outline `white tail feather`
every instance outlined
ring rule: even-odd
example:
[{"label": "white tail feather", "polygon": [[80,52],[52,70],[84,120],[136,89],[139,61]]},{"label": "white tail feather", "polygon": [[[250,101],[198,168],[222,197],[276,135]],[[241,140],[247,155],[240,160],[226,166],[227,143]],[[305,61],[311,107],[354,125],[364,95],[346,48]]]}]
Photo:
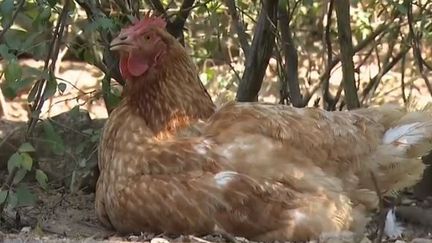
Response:
[{"label": "white tail feather", "polygon": [[397,149],[399,155],[401,156],[414,146],[419,145],[423,143],[428,143],[428,140],[432,140],[432,122],[415,122],[406,124],[394,127],[387,130],[383,137],[383,144],[390,144]]},{"label": "white tail feather", "polygon": [[394,209],[390,209],[387,213],[385,222],[384,233],[391,239],[395,239],[401,237],[404,230],[404,226],[403,228],[397,221]]}]

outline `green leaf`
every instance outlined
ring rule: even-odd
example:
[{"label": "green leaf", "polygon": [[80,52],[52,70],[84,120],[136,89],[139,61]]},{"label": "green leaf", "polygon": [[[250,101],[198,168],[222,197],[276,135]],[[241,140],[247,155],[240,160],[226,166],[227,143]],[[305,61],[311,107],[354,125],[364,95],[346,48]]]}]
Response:
[{"label": "green leaf", "polygon": [[57,89],[57,82],[55,77],[53,76],[55,75],[50,74],[47,80],[47,82],[44,93],[43,92],[42,99],[45,100],[46,100],[50,98],[56,93]]},{"label": "green leaf", "polygon": [[20,169],[19,169],[15,175],[14,179],[13,180],[13,184],[15,184],[15,185],[22,181],[27,173],[27,170],[26,170],[22,168]]},{"label": "green leaf", "polygon": [[21,155],[22,159],[21,164],[22,168],[27,169],[25,170],[30,171],[32,167],[33,161],[32,157],[27,153],[22,153]]},{"label": "green leaf", "polygon": [[35,148],[29,143],[25,143],[21,145],[18,150],[20,152],[35,152]]},{"label": "green leaf", "polygon": [[48,2],[51,8],[55,6],[57,3],[57,1],[55,0],[48,0]]},{"label": "green leaf", "polygon": [[33,51],[29,49],[35,45],[35,41],[37,37],[38,37],[43,33],[40,31],[36,31],[38,32],[31,32],[26,36],[25,40],[22,44],[21,48],[24,50]]},{"label": "green leaf", "polygon": [[34,101],[35,101],[35,99],[37,91],[37,87],[38,86],[34,85],[29,93],[27,98],[27,102],[30,103]]},{"label": "green leaf", "polygon": [[52,122],[47,121],[43,123],[43,127],[45,135],[50,144],[52,151],[57,155],[63,155],[65,150],[65,147],[62,139],[59,135],[55,130],[51,123]]},{"label": "green leaf", "polygon": [[12,173],[13,169],[16,167],[20,167],[22,162],[22,158],[20,154],[16,152],[9,158],[8,163],[8,170],[9,174]]},{"label": "green leaf", "polygon": [[312,7],[314,2],[313,0],[303,0],[303,4],[308,7]]},{"label": "green leaf", "polygon": [[3,1],[0,6],[0,10],[2,14],[2,15],[6,15],[11,14],[12,10],[13,12],[14,6],[14,0],[3,0]]},{"label": "green leaf", "polygon": [[36,198],[34,194],[30,192],[30,191],[26,186],[22,185],[21,185],[17,188],[16,193],[16,194],[18,201],[18,205],[21,206],[29,206],[34,204],[36,200]]},{"label": "green leaf", "polygon": [[407,14],[408,12],[408,11],[407,7],[403,4],[396,4],[396,9],[402,14]]},{"label": "green leaf", "polygon": [[5,72],[5,78],[7,82],[15,82],[20,79],[21,79],[22,74],[22,70],[20,66],[17,62],[17,61],[13,59],[13,60],[10,61],[6,67]]},{"label": "green leaf", "polygon": [[14,58],[16,57],[14,55],[9,53],[9,49],[10,50],[8,46],[4,44],[0,44],[0,56],[9,61],[10,60]]},{"label": "green leaf", "polygon": [[59,83],[58,86],[59,91],[63,93],[66,89],[67,88],[66,84],[62,82],[63,83]]},{"label": "green leaf", "polygon": [[4,203],[6,200],[8,195],[8,191],[0,191],[0,205]]},{"label": "green leaf", "polygon": [[70,116],[74,119],[78,118],[78,117],[80,114],[80,109],[79,105],[77,105],[73,107],[69,112]]},{"label": "green leaf", "polygon": [[11,208],[15,208],[16,207],[18,203],[18,199],[15,193],[11,191],[9,191],[8,197],[7,202],[8,200],[8,204]]},{"label": "green leaf", "polygon": [[8,99],[12,99],[16,97],[17,95],[17,94],[13,88],[8,84],[6,82],[2,84],[1,83],[1,87],[3,95]]},{"label": "green leaf", "polygon": [[41,22],[46,22],[51,16],[51,8],[48,8],[47,7],[43,8],[43,9],[38,17],[39,18]]},{"label": "green leaf", "polygon": [[35,175],[35,177],[39,184],[43,189],[47,190],[47,183],[48,179],[47,175],[42,171],[43,170],[37,169]]}]

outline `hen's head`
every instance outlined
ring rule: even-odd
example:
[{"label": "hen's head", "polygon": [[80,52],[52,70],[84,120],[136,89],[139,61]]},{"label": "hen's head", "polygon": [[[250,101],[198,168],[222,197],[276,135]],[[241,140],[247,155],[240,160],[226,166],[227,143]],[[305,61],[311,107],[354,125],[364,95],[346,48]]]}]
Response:
[{"label": "hen's head", "polygon": [[127,27],[122,29],[119,35],[111,41],[110,49],[118,51],[120,54],[120,70],[124,79],[131,79],[145,75],[148,70],[157,64],[159,60],[165,53],[167,49],[167,42],[171,42],[174,38],[165,31],[166,22],[163,18],[155,16],[146,15],[143,19],[138,21]]},{"label": "hen's head", "polygon": [[147,125],[159,134],[169,133],[198,119],[207,119],[214,111],[214,105],[204,86],[200,81],[195,64],[182,45],[171,35],[165,29],[166,23],[161,17],[147,15],[142,19],[123,29],[120,33],[111,43],[111,49],[120,52],[120,70],[126,82],[123,94],[129,107],[133,108],[145,120]]}]

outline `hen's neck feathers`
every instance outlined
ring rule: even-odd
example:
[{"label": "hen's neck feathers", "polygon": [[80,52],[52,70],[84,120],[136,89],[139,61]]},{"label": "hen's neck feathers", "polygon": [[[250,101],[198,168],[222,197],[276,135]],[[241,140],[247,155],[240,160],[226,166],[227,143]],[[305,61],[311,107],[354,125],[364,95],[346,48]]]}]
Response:
[{"label": "hen's neck feathers", "polygon": [[156,137],[164,138],[173,134],[178,130],[186,127],[200,119],[206,119],[214,113],[215,107],[209,95],[203,85],[200,81],[194,64],[182,46],[173,38],[173,40],[167,42],[167,49],[156,65],[150,69],[145,75],[127,82],[125,92],[126,105],[130,107],[139,115],[144,119],[148,127],[152,129]]}]

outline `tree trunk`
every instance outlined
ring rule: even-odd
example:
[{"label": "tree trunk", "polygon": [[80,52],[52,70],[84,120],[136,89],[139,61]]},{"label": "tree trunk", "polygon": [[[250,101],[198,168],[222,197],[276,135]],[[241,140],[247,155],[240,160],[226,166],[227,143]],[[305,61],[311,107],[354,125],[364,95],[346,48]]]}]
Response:
[{"label": "tree trunk", "polygon": [[354,70],[353,57],[354,53],[353,48],[351,35],[350,18],[350,5],[349,0],[336,0],[335,4],[335,8],[337,17],[338,37],[341,51],[341,60],[342,64],[343,80],[345,96],[345,101],[347,105],[348,109],[354,109],[360,107],[360,103],[358,98],[357,89],[355,83]]},{"label": "tree trunk", "polygon": [[258,101],[258,94],[261,87],[267,66],[272,53],[275,41],[276,21],[277,17],[278,1],[272,0],[264,0],[263,3],[262,9],[259,16],[250,52],[246,61],[245,70],[237,92],[236,100],[241,102]]}]

